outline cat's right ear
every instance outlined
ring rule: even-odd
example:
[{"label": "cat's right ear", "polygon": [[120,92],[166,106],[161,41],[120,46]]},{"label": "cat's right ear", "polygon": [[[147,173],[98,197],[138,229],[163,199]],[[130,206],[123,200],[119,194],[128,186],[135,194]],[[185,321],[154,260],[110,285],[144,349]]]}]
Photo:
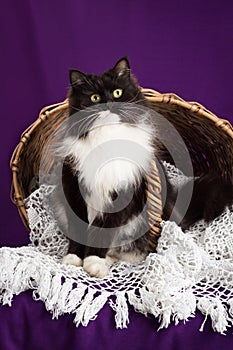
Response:
[{"label": "cat's right ear", "polygon": [[85,74],[77,70],[71,69],[69,70],[69,74],[70,82],[71,86],[79,85],[83,83],[85,78]]},{"label": "cat's right ear", "polygon": [[127,57],[124,57],[119,60],[118,61],[115,65],[113,69],[117,74],[120,78],[122,76],[129,77],[130,77],[130,67],[129,62]]}]

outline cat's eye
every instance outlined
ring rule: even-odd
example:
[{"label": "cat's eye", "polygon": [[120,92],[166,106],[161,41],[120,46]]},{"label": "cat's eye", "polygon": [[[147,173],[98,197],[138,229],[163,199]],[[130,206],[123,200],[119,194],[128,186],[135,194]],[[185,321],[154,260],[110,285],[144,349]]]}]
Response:
[{"label": "cat's eye", "polygon": [[99,94],[92,94],[90,98],[93,103],[97,103],[100,102],[101,98]]},{"label": "cat's eye", "polygon": [[123,90],[119,88],[117,90],[116,88],[113,92],[114,99],[115,97],[116,99],[121,97],[123,93]]}]

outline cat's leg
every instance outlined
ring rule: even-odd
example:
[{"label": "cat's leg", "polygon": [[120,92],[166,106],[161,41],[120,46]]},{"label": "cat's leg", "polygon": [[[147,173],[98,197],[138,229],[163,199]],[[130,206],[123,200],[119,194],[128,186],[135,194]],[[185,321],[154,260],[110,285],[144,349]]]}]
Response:
[{"label": "cat's leg", "polygon": [[93,277],[102,278],[106,277],[109,273],[109,270],[112,264],[109,264],[109,263],[108,259],[104,258],[100,258],[99,256],[95,255],[89,255],[91,256],[86,257],[83,262],[83,267],[86,272],[91,276]]},{"label": "cat's leg", "polygon": [[111,267],[116,263],[120,261],[135,264],[142,262],[147,257],[147,253],[136,250],[122,251],[119,249],[111,249],[105,254],[104,258],[97,255],[90,255],[84,258],[83,265],[84,270],[91,276],[99,278],[102,278],[108,275]]},{"label": "cat's leg", "polygon": [[87,247],[83,245],[70,240],[69,249],[67,255],[63,257],[62,262],[64,264],[72,265],[77,266],[83,266],[84,270],[91,276],[99,278],[103,278],[109,274],[109,270],[116,260],[114,258],[106,256],[107,249],[99,248]]},{"label": "cat's leg", "polygon": [[86,252],[85,257],[83,261],[83,267],[86,272],[91,276],[93,277],[102,278],[108,275],[110,267],[112,266],[115,261],[106,255],[108,250],[109,249],[103,248],[86,247]]},{"label": "cat's leg", "polygon": [[[50,205],[52,209],[54,218],[56,221],[59,228],[61,232],[66,236],[69,231],[69,223],[66,206],[65,207],[64,203],[61,198],[61,191],[59,186],[54,192],[49,199],[50,201]],[[64,264],[78,266],[82,266],[82,259],[78,256],[77,252],[78,248],[75,243],[70,241],[68,253],[63,257],[62,262]]]},{"label": "cat's leg", "polygon": [[78,266],[82,266],[83,262],[81,258],[79,258],[76,254],[72,254],[70,253],[63,257],[62,262],[62,264]]},{"label": "cat's leg", "polygon": [[62,262],[64,264],[72,265],[77,266],[82,266],[83,264],[83,260],[85,248],[86,247],[81,244],[74,242],[76,241],[70,240],[68,252],[68,254],[63,257]]}]

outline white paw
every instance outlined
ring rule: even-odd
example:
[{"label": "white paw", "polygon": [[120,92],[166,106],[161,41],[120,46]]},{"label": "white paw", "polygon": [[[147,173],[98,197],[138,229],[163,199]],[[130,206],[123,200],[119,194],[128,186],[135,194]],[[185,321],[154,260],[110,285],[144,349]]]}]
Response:
[{"label": "white paw", "polygon": [[78,266],[82,266],[82,259],[81,259],[75,254],[67,254],[67,255],[63,257],[62,261],[62,265],[63,264]]},{"label": "white paw", "polygon": [[108,275],[109,273],[109,269],[106,262],[106,259],[98,257],[99,256],[90,256],[86,258],[85,258],[83,263],[83,267],[86,272],[91,276],[99,278],[102,278]]}]

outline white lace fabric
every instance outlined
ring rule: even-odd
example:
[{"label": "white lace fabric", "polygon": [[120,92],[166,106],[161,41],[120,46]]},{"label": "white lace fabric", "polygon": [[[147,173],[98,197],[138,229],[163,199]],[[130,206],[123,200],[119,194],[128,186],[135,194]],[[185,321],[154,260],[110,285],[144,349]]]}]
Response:
[{"label": "white lace fabric", "polygon": [[[211,319],[213,330],[224,334],[233,322],[233,208],[228,209],[218,218],[208,225],[201,221],[185,233],[173,222],[164,222],[156,253],[151,253],[144,262],[134,265],[122,262],[113,266],[108,277],[101,279],[91,277],[80,267],[61,264],[61,259],[68,251],[68,240],[59,231],[50,209],[46,205],[45,198],[54,190],[52,186],[42,185],[39,189],[33,192],[25,202],[29,218],[31,231],[30,236],[31,244],[25,247],[15,248],[4,247],[0,249],[0,302],[4,305],[11,305],[13,296],[32,288],[34,300],[41,300],[45,303],[46,309],[52,313],[54,318],[66,313],[74,313],[74,322],[76,326],[81,324],[85,326],[97,317],[101,308],[107,303],[115,312],[116,328],[126,328],[129,321],[128,305],[131,304],[137,311],[146,315],[151,314],[160,319],[160,328],[167,327],[173,321],[177,324],[180,320],[185,321],[194,316],[197,309],[205,316],[203,323],[200,327],[201,332],[208,315]],[[173,166],[166,164],[173,182],[178,185],[187,179]]]}]

